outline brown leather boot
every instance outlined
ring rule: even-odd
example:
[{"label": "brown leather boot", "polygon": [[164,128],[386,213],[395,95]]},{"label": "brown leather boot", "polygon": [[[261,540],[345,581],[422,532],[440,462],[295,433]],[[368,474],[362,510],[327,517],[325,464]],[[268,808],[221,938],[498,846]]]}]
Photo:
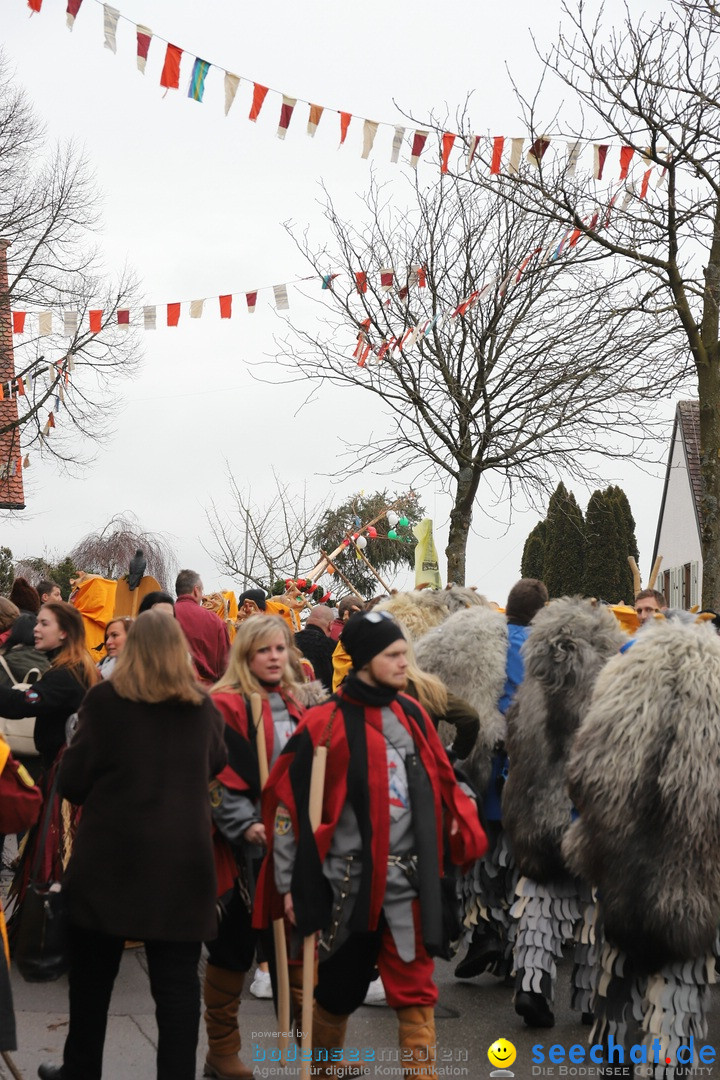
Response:
[{"label": "brown leather boot", "polygon": [[241,1041],[238,1025],[238,1015],[239,1001],[245,978],[245,973],[226,970],[208,963],[206,970],[204,984],[205,1020],[209,1046],[203,1075],[218,1080],[250,1080],[255,1073],[243,1063],[238,1056],[241,1046]]},{"label": "brown leather boot", "polygon": [[330,1013],[315,1001],[313,1009],[313,1028],[312,1032],[313,1068],[319,1070],[312,1075],[327,1078],[336,1078],[340,1072],[343,1077],[356,1077],[364,1075],[368,1070],[363,1067],[349,1064],[341,1060],[333,1061],[318,1060],[318,1054],[326,1050],[329,1058],[331,1050],[341,1049],[344,1044],[348,1019],[348,1015],[338,1015]]},{"label": "brown leather boot", "polygon": [[436,1044],[434,1010],[432,1006],[411,1006],[396,1010],[399,1023],[399,1043],[401,1050],[412,1051],[412,1060],[403,1059],[405,1077],[417,1080],[438,1080],[435,1068],[436,1054]]}]

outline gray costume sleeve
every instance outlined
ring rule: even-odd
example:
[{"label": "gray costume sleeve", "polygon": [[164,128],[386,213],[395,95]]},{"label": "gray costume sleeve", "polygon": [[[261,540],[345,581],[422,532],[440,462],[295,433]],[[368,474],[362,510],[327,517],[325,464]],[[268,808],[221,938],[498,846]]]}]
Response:
[{"label": "gray costume sleeve", "polygon": [[253,824],[261,821],[261,817],[254,803],[244,794],[228,788],[218,782],[214,785],[213,797],[211,801],[213,822],[228,842],[236,846],[240,844],[243,839],[244,832]]},{"label": "gray costume sleeve", "polygon": [[296,854],[296,843],[289,813],[284,805],[279,805],[276,812],[273,833],[273,853],[275,882],[277,890],[281,895],[290,892],[292,876]]}]

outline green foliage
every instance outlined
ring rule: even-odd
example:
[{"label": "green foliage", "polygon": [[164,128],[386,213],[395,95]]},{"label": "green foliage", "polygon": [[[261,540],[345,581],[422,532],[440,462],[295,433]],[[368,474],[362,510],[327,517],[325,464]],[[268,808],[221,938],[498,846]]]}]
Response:
[{"label": "green foliage", "polygon": [[551,597],[583,594],[584,555],[585,543],[583,515],[574,496],[561,482],[551,497],[547,513],[544,570],[543,579]]},{"label": "green foliage", "polygon": [[546,523],[544,519],[536,525],[527,537],[524,547],[521,563],[521,577],[543,580],[545,557]]},{"label": "green foliage", "polygon": [[79,570],[68,555],[57,562],[53,556],[47,555],[40,557],[28,557],[19,561],[15,567],[15,576],[24,576],[35,586],[41,579],[48,579],[56,582],[60,587],[63,599],[67,601],[71,591],[70,578],[75,576]]},{"label": "green foliage", "polygon": [[[411,527],[427,515],[415,494],[393,493],[382,491],[370,495],[360,494],[351,497],[341,504],[326,511],[311,538],[318,549],[330,553],[342,542],[347,530],[356,531],[355,519],[359,518],[362,525],[366,525],[393,504],[399,517],[406,516],[410,522],[408,526],[395,525],[398,536],[397,540],[384,539],[389,531],[389,525],[384,517],[377,523],[378,539],[369,539],[365,554],[383,578],[389,579],[388,584],[392,585],[392,579],[399,569],[414,566],[415,539]],[[363,597],[369,598],[384,590],[365,563],[357,557],[354,551],[344,551],[332,561]],[[332,590],[335,596],[347,593],[347,588],[338,577]]]},{"label": "green foliage", "polygon": [[0,595],[7,596],[10,591],[14,577],[14,571],[12,551],[8,547],[2,546],[0,549]]},{"label": "green foliage", "polygon": [[624,548],[624,521],[620,522],[620,537],[618,537],[618,524],[616,512],[620,513],[618,505],[606,491],[596,490],[591,496],[587,509],[585,523],[586,546],[585,559],[584,594],[609,603],[614,603],[623,598],[623,585],[620,573],[619,554]]}]

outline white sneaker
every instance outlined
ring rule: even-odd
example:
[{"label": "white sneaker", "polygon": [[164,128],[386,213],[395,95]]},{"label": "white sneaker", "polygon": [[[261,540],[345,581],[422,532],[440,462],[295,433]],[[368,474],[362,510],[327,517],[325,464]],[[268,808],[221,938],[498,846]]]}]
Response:
[{"label": "white sneaker", "polygon": [[271,978],[269,972],[264,972],[258,967],[255,972],[254,977],[249,989],[250,993],[258,999],[271,999],[272,995]]},{"label": "white sneaker", "polygon": [[368,990],[364,999],[363,1004],[368,1005],[386,1005],[386,997],[383,984],[380,975],[370,983]]}]

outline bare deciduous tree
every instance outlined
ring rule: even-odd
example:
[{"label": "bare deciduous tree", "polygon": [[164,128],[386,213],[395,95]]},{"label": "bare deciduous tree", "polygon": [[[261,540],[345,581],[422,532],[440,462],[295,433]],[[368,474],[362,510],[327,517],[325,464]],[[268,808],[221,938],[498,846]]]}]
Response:
[{"label": "bare deciduous tree", "polygon": [[[531,96],[517,90],[531,139],[560,128],[563,138],[553,138],[537,169],[526,164],[502,182],[507,195],[525,207],[530,206],[541,219],[580,232],[599,261],[598,269],[611,289],[618,276],[631,281],[627,303],[645,320],[643,335],[656,349],[655,330],[662,326],[667,350],[674,351],[679,365],[694,365],[700,406],[702,493],[703,605],[717,609],[720,604],[720,355],[719,332],[720,274],[720,19],[716,5],[708,0],[678,0],[659,16],[634,16],[627,7],[621,20],[591,13],[585,2],[564,6],[564,25],[551,51],[544,56],[546,71],[572,92],[563,105],[582,116],[582,125],[570,130],[563,117],[543,115],[544,87]],[[591,168],[570,166],[566,145],[579,139],[614,145],[613,173],[617,179],[617,140],[632,151],[637,170],[610,195],[606,184],[594,181]],[[477,184],[487,185],[488,161],[481,151],[478,168],[466,176]],[[595,212],[611,198],[609,214]]]},{"label": "bare deciduous tree", "polygon": [[[636,455],[652,424],[651,396],[673,387],[678,365],[663,351],[664,329],[658,322],[654,342],[638,336],[645,323],[625,301],[635,270],[620,274],[612,290],[598,276],[595,255],[574,250],[563,259],[550,256],[558,226],[507,200],[501,181],[494,190],[480,191],[449,175],[426,190],[414,181],[410,206],[393,203],[386,189],[373,185],[364,200],[365,224],[354,226],[343,219],[328,196],[324,210],[334,240],[328,248],[316,249],[307,234],[296,238],[301,251],[319,275],[331,267],[341,274],[333,283],[331,314],[318,321],[319,331],[294,326],[278,358],[286,367],[288,379],[357,387],[378,396],[387,407],[387,431],[370,443],[349,448],[348,474],[373,466],[412,470],[412,486],[422,492],[421,479],[435,478],[452,498],[447,556],[448,580],[464,584],[466,546],[476,504],[511,497],[518,487],[531,494],[555,487],[557,473],[586,480],[594,475],[587,456],[599,452],[619,457]],[[394,267],[397,287],[389,294],[380,290],[380,269]],[[367,292],[359,293],[352,284],[359,269],[367,273]],[[419,287],[413,268],[424,268],[425,288]],[[360,336],[360,367],[352,352],[356,336]]]},{"label": "bare deciduous tree", "polygon": [[274,473],[275,493],[262,508],[254,502],[251,491],[241,489],[228,465],[227,470],[228,485],[234,508],[230,514],[221,512],[213,502],[206,514],[216,546],[214,550],[206,549],[220,573],[235,578],[243,591],[252,585],[271,591],[274,582],[289,577],[296,578],[318,559],[314,535],[329,506],[328,499],[311,505],[305,487],[300,496]]},{"label": "bare deciduous tree", "polygon": [[175,553],[168,539],[163,534],[146,532],[140,528],[136,519],[131,514],[115,515],[102,530],[87,535],[73,547],[68,556],[78,569],[112,579],[118,579],[127,575],[130,561],[138,548],[142,549],[147,562],[146,573],[156,579],[163,588],[171,588],[177,567]]},{"label": "bare deciduous tree", "polygon": [[[14,78],[0,58],[0,236],[11,243],[8,252],[9,289],[0,293],[2,309],[27,312],[26,333],[14,337],[15,374],[23,380],[26,393],[17,397],[18,416],[0,408],[0,436],[4,452],[0,466],[35,446],[68,464],[87,461],[88,441],[98,440],[109,431],[117,376],[131,372],[141,356],[138,330],[131,325],[118,325],[118,312],[137,304],[137,282],[127,268],[114,282],[104,273],[93,237],[99,226],[98,206],[101,199],[87,161],[75,145],[51,147],[25,93],[14,85]],[[44,311],[52,313],[53,331],[40,336],[36,315]],[[101,328],[96,333],[89,329],[89,310],[101,311]],[[43,433],[50,411],[55,414],[56,425],[45,438]],[[63,316],[77,312],[77,327]],[[0,356],[0,369],[6,370],[7,358]]]}]

